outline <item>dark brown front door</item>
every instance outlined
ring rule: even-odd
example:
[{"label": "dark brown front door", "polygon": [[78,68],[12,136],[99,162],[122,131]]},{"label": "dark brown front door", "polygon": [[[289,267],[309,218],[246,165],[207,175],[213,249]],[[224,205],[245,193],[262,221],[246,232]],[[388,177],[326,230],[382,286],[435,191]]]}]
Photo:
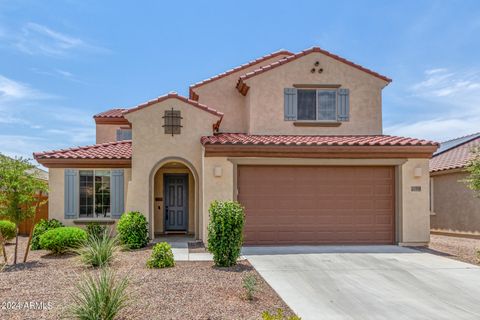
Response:
[{"label": "dark brown front door", "polygon": [[395,172],[393,167],[336,166],[238,166],[238,199],[246,208],[246,218],[244,238],[246,245],[263,244],[267,245],[276,244],[393,244],[395,240],[395,203],[394,199],[395,187]]},{"label": "dark brown front door", "polygon": [[165,231],[187,231],[188,223],[188,174],[165,174],[164,178],[165,202]]}]

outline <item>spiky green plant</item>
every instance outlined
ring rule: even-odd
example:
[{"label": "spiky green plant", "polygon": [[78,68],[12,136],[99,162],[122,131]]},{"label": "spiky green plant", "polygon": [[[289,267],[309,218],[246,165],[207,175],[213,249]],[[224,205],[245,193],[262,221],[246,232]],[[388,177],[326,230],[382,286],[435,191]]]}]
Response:
[{"label": "spiky green plant", "polygon": [[128,286],[128,278],[117,279],[116,274],[107,268],[102,268],[100,272],[95,275],[87,274],[76,287],[76,289],[72,295],[73,303],[68,312],[72,318],[82,320],[111,320],[115,319],[121,310],[125,308],[129,300],[129,296],[126,290]]},{"label": "spiky green plant", "polygon": [[112,261],[120,248],[119,243],[116,237],[111,237],[105,230],[100,238],[94,235],[90,235],[83,243],[82,246],[75,250],[77,254],[79,254],[80,259],[85,265],[95,267],[101,267],[108,266]]}]

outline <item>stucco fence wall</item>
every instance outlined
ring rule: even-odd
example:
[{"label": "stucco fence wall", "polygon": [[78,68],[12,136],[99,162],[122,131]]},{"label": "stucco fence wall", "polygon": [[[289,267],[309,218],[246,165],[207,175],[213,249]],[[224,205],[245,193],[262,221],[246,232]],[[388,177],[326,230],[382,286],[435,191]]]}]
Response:
[{"label": "stucco fence wall", "polygon": [[466,184],[462,181],[467,177],[467,173],[463,172],[451,172],[432,176],[433,191],[433,204],[431,220],[431,227],[432,231],[440,232],[453,233],[468,234],[480,236],[480,198],[474,196],[474,192],[468,188]]}]

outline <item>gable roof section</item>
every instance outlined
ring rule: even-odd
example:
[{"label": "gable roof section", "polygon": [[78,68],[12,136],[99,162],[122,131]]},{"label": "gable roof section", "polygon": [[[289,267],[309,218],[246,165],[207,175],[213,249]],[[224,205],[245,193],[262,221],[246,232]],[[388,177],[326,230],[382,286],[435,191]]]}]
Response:
[{"label": "gable roof section", "polygon": [[123,117],[123,111],[128,110],[124,108],[115,108],[97,114],[93,116],[94,119],[96,124],[116,124],[114,125],[121,124],[129,124],[128,120]]},{"label": "gable roof section", "polygon": [[86,146],[82,146],[65,149],[33,153],[33,158],[46,167],[65,167],[65,165],[76,164],[80,164],[80,167],[87,165],[105,165],[108,167],[114,167],[118,166],[123,167],[129,167],[130,165],[132,155],[131,140],[122,141],[98,144]]},{"label": "gable roof section", "polygon": [[224,114],[212,108],[198,102],[179,95],[175,91],[167,94],[139,105],[133,108],[123,111],[123,115],[131,113],[145,108],[157,103],[159,103],[172,98],[177,99],[181,101],[199,109],[210,113],[218,117],[222,118]]},{"label": "gable roof section", "polygon": [[480,132],[473,134],[464,136],[450,140],[441,143],[439,148],[437,151],[434,155],[434,156],[447,151],[460,145],[468,142],[475,139],[480,138]]},{"label": "gable roof section", "polygon": [[[473,158],[472,149],[476,147],[480,147],[480,135],[476,134],[477,135],[469,135],[470,139],[465,142],[465,137],[458,138],[453,140],[447,141],[447,147],[450,146],[447,150],[445,146],[442,152],[437,152],[430,161],[430,171],[431,173],[443,171],[447,170],[458,169],[464,168],[469,162]],[[454,140],[458,143],[454,146],[451,146],[454,144]]]},{"label": "gable roof section", "polygon": [[317,135],[313,136],[293,135],[255,135],[224,133],[211,136],[205,136],[200,139],[205,149],[205,156],[209,157],[222,156],[230,157],[291,158],[328,158],[332,159],[347,158],[357,159],[388,158],[392,159],[407,158],[429,158],[439,145],[431,141],[409,138],[379,135],[356,136],[352,135],[334,136],[323,136]]},{"label": "gable roof section", "polygon": [[219,74],[212,77],[196,83],[189,87],[189,98],[193,100],[198,100],[198,95],[194,91],[194,89],[211,82],[215,81],[232,74],[250,67],[256,64],[261,63],[272,58],[282,55],[293,55],[293,53],[289,51],[285,50],[280,50],[261,57],[227,71]]},{"label": "gable roof section", "polygon": [[248,85],[244,82],[248,79],[260,74],[271,70],[309,54],[317,52],[325,55],[336,60],[376,77],[389,83],[393,80],[389,78],[362,66],[354,63],[337,55],[331,53],[318,47],[312,47],[312,48],[305,50],[277,61],[245,74],[240,77],[237,83],[237,88],[244,96],[248,91]]},{"label": "gable roof section", "polygon": [[437,146],[438,143],[426,140],[404,137],[384,135],[337,135],[333,136],[327,135],[251,135],[240,133],[224,133],[211,136],[205,136],[200,139],[203,145],[211,144],[229,145],[285,145],[308,146]]}]

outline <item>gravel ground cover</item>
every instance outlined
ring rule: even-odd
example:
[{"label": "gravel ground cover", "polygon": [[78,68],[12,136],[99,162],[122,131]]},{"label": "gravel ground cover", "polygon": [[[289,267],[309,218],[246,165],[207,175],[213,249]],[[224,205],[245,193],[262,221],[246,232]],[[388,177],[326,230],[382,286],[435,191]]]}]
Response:
[{"label": "gravel ground cover", "polygon": [[[112,267],[120,277],[129,276],[129,293],[131,297],[130,305],[122,312],[120,319],[261,319],[261,313],[266,310],[274,311],[278,308],[284,309],[289,314],[293,313],[246,260],[231,268],[215,268],[212,262],[178,262],[174,268],[152,270],[145,267],[145,263],[151,252],[151,247],[141,250],[119,253]],[[0,273],[0,319],[60,319],[64,314],[71,302],[71,292],[75,291],[75,286],[85,273],[98,272],[81,265],[75,255],[53,256],[44,250],[30,252],[28,263],[15,266],[5,266]],[[258,290],[255,301],[245,300],[242,279],[249,274],[255,275],[258,280]],[[12,302],[16,304],[37,303],[29,308],[22,307],[20,310],[12,309]],[[21,251],[19,256],[23,261],[23,252],[27,239],[23,236],[20,240]],[[13,253],[14,245],[7,245],[7,251],[10,257]]]},{"label": "gravel ground cover", "polygon": [[480,249],[480,239],[475,239],[432,234],[428,248],[422,249],[432,253],[441,255],[468,263],[475,264],[479,264],[477,253]]}]

